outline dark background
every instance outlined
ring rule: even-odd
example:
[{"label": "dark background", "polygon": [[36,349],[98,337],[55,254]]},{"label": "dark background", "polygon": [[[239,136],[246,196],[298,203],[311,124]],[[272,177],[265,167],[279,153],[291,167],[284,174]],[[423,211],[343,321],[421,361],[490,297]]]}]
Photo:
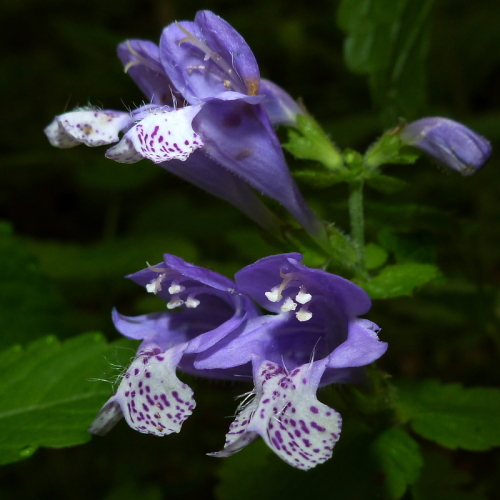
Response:
[{"label": "dark background", "polygon": [[[23,343],[52,332],[63,339],[89,330],[101,330],[111,339],[116,338],[108,313],[113,305],[126,314],[136,314],[164,307],[120,276],[144,268],[144,261],[158,262],[165,251],[231,276],[237,269],[275,250],[260,237],[254,226],[235,210],[145,161],[131,165],[119,165],[103,158],[103,149],[77,148],[63,151],[50,147],[42,131],[55,115],[86,104],[121,110],[140,105],[144,99],[115,56],[115,45],[127,38],[159,39],[162,27],[175,20],[192,19],[198,9],[211,9],[232,24],[246,39],[258,59],[262,75],[285,87],[294,97],[300,97],[339,146],[364,149],[388,126],[372,103],[365,76],[350,74],[343,60],[344,33],[336,25],[337,1],[273,0],[242,2],[185,0],[181,2],[123,0],[118,3],[93,0],[61,1],[3,0],[0,26],[2,129],[0,136],[0,218],[11,223],[18,241],[32,254],[60,297],[52,307],[59,312],[43,325],[21,329],[3,344]],[[421,290],[416,296],[375,303],[369,317],[383,327],[382,337],[391,347],[378,366],[393,374],[417,378],[430,377],[472,385],[499,386],[498,356],[500,349],[499,189],[500,173],[496,147],[500,139],[500,10],[496,1],[437,0],[432,16],[431,43],[425,74],[428,82],[426,103],[417,115],[403,118],[442,115],[461,121],[493,141],[494,155],[484,170],[471,177],[445,172],[424,158],[413,166],[393,166],[387,171],[408,182],[408,188],[391,196],[367,192],[367,240],[377,242],[383,225],[402,236],[440,266],[447,279]],[[213,498],[220,461],[203,454],[220,448],[235,405],[232,397],[249,390],[249,386],[186,378],[197,394],[198,408],[179,434],[162,439],[137,434],[121,423],[106,438],[95,438],[87,445],[61,450],[42,449],[29,459],[0,469],[0,498],[22,499],[100,499]],[[497,453],[458,452],[448,455],[457,471],[471,475],[469,486],[492,498],[499,486]],[[342,186],[315,193],[304,186],[305,197],[327,218],[347,230],[346,189]],[[428,209],[414,210],[414,203],[423,203]],[[290,159],[292,168],[303,165]]]}]

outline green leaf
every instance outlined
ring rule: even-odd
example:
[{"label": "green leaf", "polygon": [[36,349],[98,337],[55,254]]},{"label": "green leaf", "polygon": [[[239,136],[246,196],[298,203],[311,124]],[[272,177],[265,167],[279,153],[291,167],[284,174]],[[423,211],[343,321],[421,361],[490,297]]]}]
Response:
[{"label": "green leaf", "polygon": [[35,259],[12,233],[10,226],[6,223],[0,223],[0,258],[3,264],[0,268],[0,349],[7,347],[15,343],[31,341],[38,337],[59,332],[58,316],[61,312],[63,303],[62,297],[57,293],[50,279],[41,272]]},{"label": "green leaf", "polygon": [[62,343],[52,336],[40,340],[28,345],[26,349],[16,346],[0,353],[0,464],[17,461],[29,456],[40,446],[61,447],[84,443],[91,438],[86,430],[97,412],[113,391],[111,381],[115,380],[134,354],[132,341],[121,341],[108,345],[101,334],[84,334]]},{"label": "green leaf", "polygon": [[343,0],[339,8],[338,17],[338,24],[347,34],[344,49],[344,55],[348,66],[355,72],[368,74],[373,102],[383,111],[386,123],[391,124],[402,116],[408,119],[415,119],[423,105],[425,98],[425,64],[428,50],[429,30],[429,15],[435,0],[425,0],[419,3],[407,0]]},{"label": "green leaf", "polygon": [[424,453],[424,465],[419,479],[411,487],[412,496],[413,500],[486,500],[486,497],[478,491],[471,491],[469,486],[467,491],[460,490],[460,486],[464,485],[467,486],[471,479],[469,475],[462,470],[454,469],[449,458],[443,455],[439,455],[436,453]]},{"label": "green leaf", "polygon": [[403,430],[396,428],[390,428],[378,436],[372,445],[371,450],[385,475],[385,487],[389,497],[397,500],[403,496],[408,486],[415,482],[419,476],[423,461],[418,444]]},{"label": "green leaf", "polygon": [[309,115],[297,115],[297,127],[298,131],[291,129],[288,132],[288,143],[282,145],[284,148],[297,158],[317,161],[330,170],[336,170],[343,169],[343,162],[340,152],[327,136],[323,130],[315,120]]},{"label": "green leaf", "polygon": [[380,273],[371,280],[359,284],[370,296],[373,299],[383,299],[405,295],[409,295],[417,288],[431,281],[440,275],[438,268],[430,264],[406,263],[386,266]]},{"label": "green leaf", "polygon": [[475,451],[484,450],[500,445],[500,390],[493,388],[465,388],[459,384],[442,384],[438,381],[428,380],[421,383],[411,382],[400,382],[396,384],[398,388],[397,395],[395,402],[397,409],[403,419],[411,421],[411,427],[417,434],[451,449],[462,448]]},{"label": "green leaf", "polygon": [[384,249],[374,243],[370,243],[365,246],[365,269],[370,270],[375,269],[383,265],[386,261],[388,257],[388,253]]}]

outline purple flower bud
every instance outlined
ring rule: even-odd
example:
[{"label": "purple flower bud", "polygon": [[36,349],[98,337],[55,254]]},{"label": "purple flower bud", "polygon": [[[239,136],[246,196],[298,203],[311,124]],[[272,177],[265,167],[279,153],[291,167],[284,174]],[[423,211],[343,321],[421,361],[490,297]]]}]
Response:
[{"label": "purple flower bud", "polygon": [[491,146],[488,140],[472,131],[461,123],[443,117],[429,117],[418,120],[407,125],[399,132],[403,144],[415,146],[428,154],[442,165],[459,172],[463,175],[470,175],[482,168],[491,155]]}]

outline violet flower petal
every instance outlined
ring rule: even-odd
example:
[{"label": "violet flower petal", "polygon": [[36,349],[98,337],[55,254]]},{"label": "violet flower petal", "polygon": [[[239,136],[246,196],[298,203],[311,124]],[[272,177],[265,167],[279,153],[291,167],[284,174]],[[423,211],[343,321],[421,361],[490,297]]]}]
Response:
[{"label": "violet flower petal", "polygon": [[299,105],[286,91],[271,81],[261,78],[259,94],[264,95],[265,97],[262,104],[270,120],[271,124],[275,127],[281,125],[292,126],[296,126],[296,118],[298,114],[304,114],[304,110]]},{"label": "violet flower petal", "polygon": [[275,234],[279,233],[280,221],[261,201],[246,182],[205,155],[200,149],[192,153],[186,161],[172,160],[159,164],[162,168],[212,194],[230,203],[263,228]]},{"label": "violet flower petal", "polygon": [[205,103],[193,121],[193,129],[203,138],[204,144],[203,151],[218,163],[246,181],[254,188],[269,197],[278,200],[309,233],[321,241],[326,240],[324,228],[306,203],[290,173],[280,145],[264,110],[258,105],[253,105],[237,100],[228,101],[214,99]]},{"label": "violet flower petal", "polygon": [[160,60],[159,47],[151,41],[145,40],[132,39],[119,44],[117,50],[117,54],[124,66],[125,70],[132,78],[137,85],[146,96],[150,104],[175,106],[180,95],[175,90],[174,86],[166,74]]},{"label": "violet flower petal", "polygon": [[250,49],[244,40],[228,23],[209,11],[197,12],[195,22],[184,21],[172,24],[164,29],[160,42],[160,54],[165,70],[177,89],[189,103],[196,104],[202,99],[215,96],[228,90],[233,90],[242,94],[257,95],[259,76],[258,65]]}]

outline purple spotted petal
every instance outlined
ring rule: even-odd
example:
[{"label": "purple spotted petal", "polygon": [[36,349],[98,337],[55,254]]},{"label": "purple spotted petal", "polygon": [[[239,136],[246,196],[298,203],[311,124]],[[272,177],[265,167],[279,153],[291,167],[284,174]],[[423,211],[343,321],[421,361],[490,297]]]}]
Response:
[{"label": "purple spotted petal", "polygon": [[183,352],[182,346],[163,352],[158,348],[151,347],[148,351],[140,351],[126,372],[115,395],[105,404],[90,427],[89,432],[93,434],[103,435],[109,431],[116,421],[120,410],[130,427],[142,433],[153,434],[157,436],[162,436],[179,432],[184,421],[191,415],[195,405],[192,390],[178,379],[175,372],[176,367]]},{"label": "purple spotted petal", "polygon": [[180,96],[175,90],[175,88],[165,72],[160,60],[159,49],[157,45],[150,41],[144,40],[128,40],[118,45],[117,53],[127,72],[145,95],[149,103],[159,105],[164,105],[175,106],[176,102]]},{"label": "purple spotted petal", "polygon": [[256,388],[255,398],[238,416],[230,428],[224,449],[210,455],[218,457],[228,456],[238,451],[255,438],[258,433],[273,451],[288,464],[303,470],[307,470],[331,458],[334,445],[338,440],[341,429],[341,417],[336,411],[318,401],[315,394],[325,367],[325,363],[310,363],[297,368],[288,374],[283,367],[268,361],[257,364],[254,375]]},{"label": "purple spotted petal", "polygon": [[166,72],[176,87],[190,104],[198,103],[200,99],[216,96],[225,91],[232,90],[242,94],[257,95],[259,81],[259,72],[257,63],[250,49],[244,40],[228,23],[209,11],[198,12],[195,22],[182,21],[170,25],[163,31],[160,42],[161,59]]},{"label": "purple spotted petal", "polygon": [[171,110],[160,108],[153,110],[144,118],[130,129],[121,140],[119,144],[109,149],[106,153],[107,157],[116,161],[124,163],[132,163],[131,158],[137,158],[133,154],[134,149],[141,157],[147,158],[155,163],[160,163],[174,159],[185,161],[193,151],[203,146],[203,141],[190,126],[192,121],[200,109],[197,105],[175,110]]},{"label": "purple spotted petal", "polygon": [[65,148],[74,147],[81,143],[91,147],[105,145],[115,142],[119,140],[118,134],[128,126],[130,119],[129,113],[123,113],[115,111],[105,110],[77,110],[57,116],[44,130],[51,144],[56,147]]}]

